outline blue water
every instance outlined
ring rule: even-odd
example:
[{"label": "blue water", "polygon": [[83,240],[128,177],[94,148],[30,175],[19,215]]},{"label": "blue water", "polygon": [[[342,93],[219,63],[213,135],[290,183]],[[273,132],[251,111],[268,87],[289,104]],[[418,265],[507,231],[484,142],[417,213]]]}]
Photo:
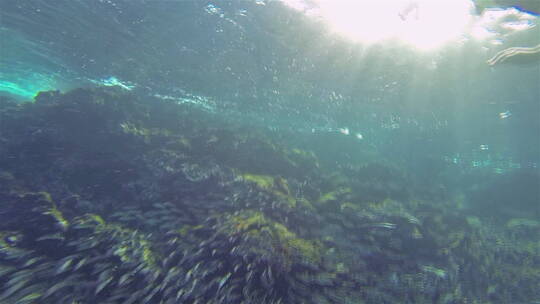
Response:
[{"label": "blue water", "polygon": [[[0,94],[22,103],[33,100],[39,92],[59,90],[64,93],[77,88],[116,87],[124,93],[188,104],[221,119],[238,123],[243,131],[262,130],[289,144],[317,151],[321,163],[343,169],[368,159],[390,159],[421,183],[440,185],[457,201],[456,210],[467,210],[469,215],[507,224],[514,219],[527,219],[538,225],[540,217],[540,56],[531,56],[490,66],[486,62],[500,51],[512,47],[531,47],[540,44],[540,22],[533,9],[523,8],[519,20],[511,16],[486,29],[495,35],[493,40],[476,39],[467,34],[434,50],[424,51],[402,42],[390,40],[372,44],[350,40],[332,31],[319,20],[283,1],[218,1],[27,0],[0,2]],[[505,22],[527,24],[529,29],[512,31],[501,25]],[[511,5],[499,5],[495,11],[511,10]],[[311,6],[318,2],[297,1]]]}]

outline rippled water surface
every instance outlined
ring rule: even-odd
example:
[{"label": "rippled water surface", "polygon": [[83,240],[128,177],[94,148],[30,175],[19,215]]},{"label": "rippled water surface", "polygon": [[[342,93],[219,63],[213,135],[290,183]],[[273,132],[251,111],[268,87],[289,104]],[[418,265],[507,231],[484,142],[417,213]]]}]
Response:
[{"label": "rippled water surface", "polygon": [[0,1],[0,213],[0,303],[539,303],[540,266],[540,7],[533,1],[417,1],[229,0],[224,1],[174,0],[38,0]]}]

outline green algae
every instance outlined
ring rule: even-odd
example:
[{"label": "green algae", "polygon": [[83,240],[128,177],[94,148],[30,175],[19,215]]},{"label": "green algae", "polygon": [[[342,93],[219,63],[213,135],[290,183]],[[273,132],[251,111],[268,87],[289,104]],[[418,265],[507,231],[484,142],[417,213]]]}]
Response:
[{"label": "green algae", "polygon": [[245,181],[250,182],[255,184],[260,188],[266,190],[271,190],[274,186],[274,178],[270,176],[266,175],[258,175],[254,174],[244,173],[245,174],[241,174],[241,176]]},{"label": "green algae", "polygon": [[[275,251],[283,254],[288,261],[292,263],[292,259],[305,259],[313,263],[319,263],[321,259],[321,252],[322,248],[320,243],[300,238],[283,224],[269,220],[260,212],[246,212],[229,218],[235,233],[245,233],[264,242],[268,242],[273,247]],[[270,240],[264,241],[266,235],[270,235]]]},{"label": "green algae", "polygon": [[67,230],[69,227],[69,221],[65,218],[60,210],[54,205],[49,209],[49,210],[44,213],[45,214],[51,215],[54,219],[56,223],[57,222],[63,230]]},{"label": "green algae", "polygon": [[[282,201],[286,201],[291,208],[296,208],[297,200],[292,196],[286,179],[282,177],[274,177],[267,175],[259,175],[247,173],[244,173],[240,175],[244,181],[252,183],[256,185],[260,189],[268,192],[274,195]],[[307,198],[301,203],[304,205],[310,205],[306,204]]]},{"label": "green algae", "polygon": [[109,238],[112,234],[118,241],[111,245],[114,253],[122,262],[140,262],[144,263],[150,267],[156,267],[159,259],[158,255],[153,248],[154,245],[142,235],[131,229],[126,228],[116,223],[108,223],[100,216],[96,214],[87,214],[84,216],[76,219],[75,225],[77,225],[92,229],[91,237],[104,238]]},{"label": "green algae", "polygon": [[185,225],[178,229],[177,232],[178,234],[183,237],[187,236],[187,235],[203,228],[205,227],[202,225]]}]

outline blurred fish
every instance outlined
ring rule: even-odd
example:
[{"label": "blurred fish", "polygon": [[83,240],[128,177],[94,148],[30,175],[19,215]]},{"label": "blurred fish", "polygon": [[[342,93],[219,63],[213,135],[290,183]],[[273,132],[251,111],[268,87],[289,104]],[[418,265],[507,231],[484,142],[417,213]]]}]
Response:
[{"label": "blurred fish", "polygon": [[16,268],[15,267],[7,266],[0,265],[0,279],[2,279],[2,277],[16,270]]},{"label": "blurred fish", "polygon": [[94,294],[96,295],[102,290],[113,280],[114,276],[112,271],[110,270],[108,270],[104,272],[98,277],[98,284],[97,286]]},{"label": "blurred fish", "polygon": [[269,272],[270,267],[267,267],[262,273],[260,277],[260,280],[263,285],[267,290],[271,290],[274,283],[273,279],[271,275],[271,271]]},{"label": "blurred fish", "polygon": [[183,289],[179,289],[176,295],[176,301],[178,301],[182,298],[185,293],[185,290]]},{"label": "blurred fish", "polygon": [[17,272],[12,275],[10,280],[8,282],[7,280],[6,286],[12,286],[22,281],[29,281],[32,277],[34,274],[32,269],[24,269],[26,270],[21,270]]},{"label": "blurred fish", "polygon": [[89,258],[85,257],[81,259],[74,267],[74,271],[76,271],[85,265],[88,259]]},{"label": "blurred fish", "polygon": [[1,253],[5,254],[7,259],[12,260],[26,259],[27,257],[33,253],[34,252],[30,250],[26,250],[18,248],[8,247],[3,247],[5,248],[0,248],[0,253]]},{"label": "blurred fish", "polygon": [[437,268],[433,266],[428,265],[424,265],[420,267],[423,271],[435,274],[437,277],[441,278],[445,278],[447,273],[444,269]]},{"label": "blurred fish", "polygon": [[24,268],[31,266],[40,261],[44,259],[40,257],[35,257],[30,259],[23,265],[23,269]]},{"label": "blurred fish", "polygon": [[136,301],[140,301],[141,297],[144,295],[144,291],[142,290],[140,290],[135,292],[124,302],[121,303],[123,304],[127,304],[140,303]]},{"label": "blurred fish", "polygon": [[51,287],[44,293],[42,297],[45,298],[49,297],[50,296],[55,293],[61,289],[70,285],[70,282],[65,280],[64,280],[62,281],[61,281]]},{"label": "blurred fish", "polygon": [[372,223],[364,226],[366,226],[372,228],[379,228],[394,229],[396,228],[396,224],[391,223],[387,222],[382,222],[380,223]]},{"label": "blurred fish", "polygon": [[219,292],[221,289],[227,282],[231,275],[230,271],[229,273],[222,278],[221,278],[219,282],[218,289],[217,291]]},{"label": "blurred fish", "polygon": [[56,269],[56,273],[57,275],[62,273],[68,270],[71,265],[76,257],[77,256],[69,256],[63,259],[63,263]]},{"label": "blurred fish", "polygon": [[28,303],[29,304],[33,303],[37,303],[39,302],[34,301],[40,298],[42,294],[39,292],[34,292],[27,295],[20,299],[18,299],[16,303],[19,304],[24,304]]},{"label": "blurred fish", "polygon": [[155,287],[154,287],[148,295],[143,299],[141,303],[152,303],[151,300],[161,289],[161,286],[159,285]]},{"label": "blurred fish", "polygon": [[15,283],[10,287],[4,291],[5,292],[0,295],[0,303],[6,303],[8,302],[3,302],[16,292],[22,289],[28,282],[28,280],[24,279]]},{"label": "blurred fish", "polygon": [[58,240],[61,241],[65,240],[65,238],[62,233],[56,233],[54,234],[50,234],[42,236],[36,239],[36,241],[54,240]]},{"label": "blurred fish", "polygon": [[168,273],[163,280],[161,284],[162,286],[162,288],[165,288],[167,286],[168,282],[174,278],[180,273],[180,269],[176,267],[174,267],[170,269]]}]

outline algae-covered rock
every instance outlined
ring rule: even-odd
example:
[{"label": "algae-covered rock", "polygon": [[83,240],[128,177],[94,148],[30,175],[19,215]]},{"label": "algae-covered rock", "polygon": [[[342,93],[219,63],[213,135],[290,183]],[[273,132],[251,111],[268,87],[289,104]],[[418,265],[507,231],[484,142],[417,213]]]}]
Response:
[{"label": "algae-covered rock", "polygon": [[256,212],[236,215],[230,218],[230,222],[226,225],[232,225],[235,233],[247,234],[250,238],[258,238],[260,242],[265,242],[271,246],[270,251],[276,253],[283,253],[285,256],[278,258],[282,260],[290,267],[295,258],[315,265],[321,262],[321,246],[316,242],[310,241],[297,237],[296,234],[287,229],[284,225],[266,219],[263,214]]},{"label": "algae-covered rock", "polygon": [[[322,262],[323,256],[323,246],[318,242],[302,238],[282,224],[269,219],[262,212],[250,211],[215,216],[203,227],[192,231],[194,236],[204,237],[202,242],[188,250],[185,266],[188,270],[188,276],[201,283],[206,292],[194,291],[184,296],[189,301],[201,300],[208,301],[209,297],[221,297],[228,293],[237,301],[250,301],[255,298],[264,299],[263,303],[271,303],[277,301],[287,302],[300,299],[308,300],[310,296],[305,289],[306,278],[311,278],[311,286],[319,286],[320,290],[313,290],[312,293],[328,300],[321,290],[333,284],[331,278],[322,279],[325,272]],[[179,232],[180,238],[173,237],[175,243],[179,243],[181,238],[188,238],[183,231]],[[214,285],[225,293],[213,294],[210,287]],[[288,292],[277,292],[284,289]],[[219,271],[214,270],[218,267]]]},{"label": "algae-covered rock", "polygon": [[[215,114],[177,103],[110,88],[106,89],[80,89],[65,93],[55,91],[39,94],[34,103],[0,103],[0,282],[0,303],[247,303],[527,303],[539,298],[540,252],[537,221],[533,213],[501,219],[468,212],[474,201],[458,208],[443,188],[416,192],[423,187],[399,165],[365,150],[361,144],[338,147],[303,146],[293,133],[281,136],[264,129],[249,128]],[[362,156],[335,160],[336,149],[350,149]],[[493,188],[486,184],[478,189],[487,193]],[[528,207],[532,199],[519,204]],[[349,150],[338,153],[354,155]],[[504,205],[495,200],[497,208]]]},{"label": "algae-covered rock", "polygon": [[296,199],[293,197],[288,185],[287,180],[281,177],[274,177],[261,175],[257,175],[245,173],[240,176],[246,181],[253,183],[262,190],[266,191],[274,195],[279,199],[288,203],[288,205],[292,208],[296,207]]},{"label": "algae-covered rock", "polygon": [[0,224],[0,229],[23,231],[26,236],[27,241],[40,238],[44,235],[53,234],[63,234],[69,227],[69,222],[57,207],[51,196],[48,192],[40,191],[42,192],[20,192],[0,193],[3,200],[4,213],[0,215],[2,221]]}]

